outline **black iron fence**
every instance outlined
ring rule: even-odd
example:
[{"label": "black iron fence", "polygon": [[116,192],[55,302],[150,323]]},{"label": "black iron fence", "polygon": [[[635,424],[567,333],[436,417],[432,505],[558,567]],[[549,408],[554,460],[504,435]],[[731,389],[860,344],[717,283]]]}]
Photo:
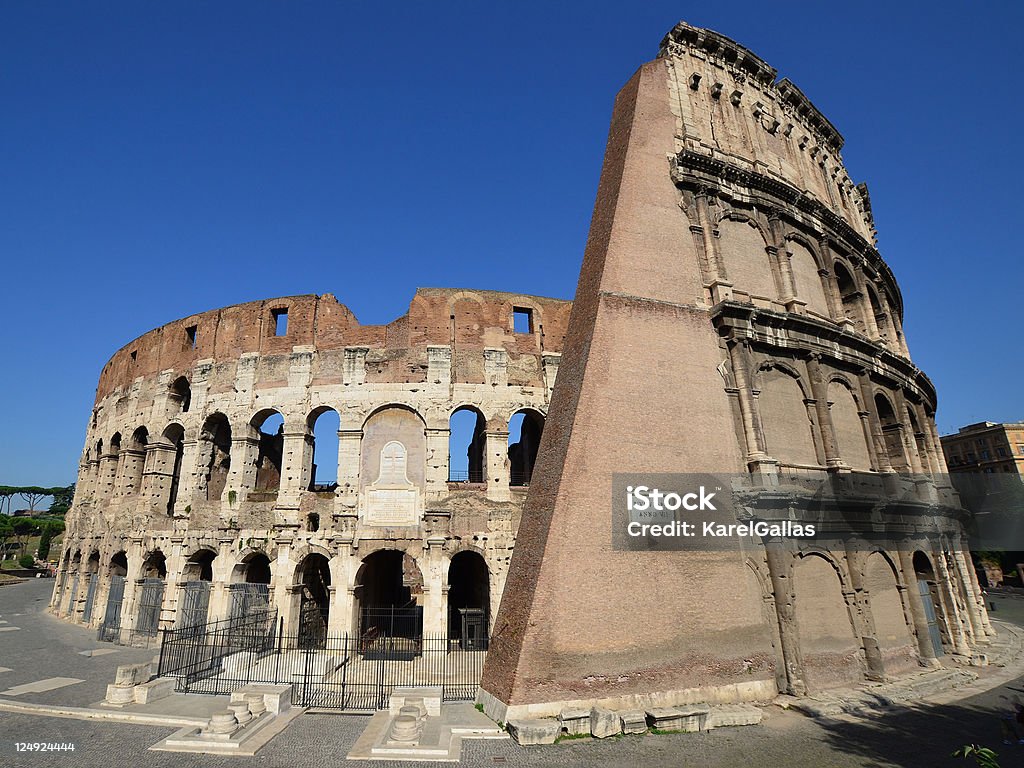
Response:
[{"label": "black iron fence", "polygon": [[385,708],[393,688],[400,686],[440,686],[445,700],[473,700],[477,692],[486,652],[482,649],[466,649],[465,643],[445,635],[414,637],[327,635],[318,647],[310,647],[301,635],[285,635],[271,614],[261,617],[217,622],[201,627],[164,630],[160,656],[159,675],[177,678],[177,691],[186,693],[225,694],[252,683],[292,685],[292,700],[300,706],[362,712]]}]

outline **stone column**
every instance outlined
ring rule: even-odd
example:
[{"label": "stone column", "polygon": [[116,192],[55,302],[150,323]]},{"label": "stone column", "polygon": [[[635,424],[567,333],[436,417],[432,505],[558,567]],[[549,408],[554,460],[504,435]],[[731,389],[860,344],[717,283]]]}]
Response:
[{"label": "stone column", "polygon": [[917,582],[917,578],[913,563],[913,553],[902,546],[898,551],[899,560],[904,582],[907,584],[907,596],[913,620],[913,627],[918,647],[918,652],[923,664],[927,666],[939,666],[929,634],[927,616]]},{"label": "stone column", "polygon": [[847,467],[841,456],[831,416],[830,406],[828,402],[828,385],[820,363],[820,355],[815,354],[810,356],[806,363],[810,382],[814,398],[814,403],[825,462],[827,467]]},{"label": "stone column", "polygon": [[856,543],[846,542],[846,557],[850,581],[849,590],[844,595],[848,605],[854,607],[855,625],[861,640],[867,666],[867,675],[870,679],[885,680],[886,672],[877,637],[877,632],[871,607],[869,591],[861,576],[863,567],[863,552],[858,549]]},{"label": "stone column", "polygon": [[744,434],[746,451],[746,462],[751,463],[768,459],[762,435],[757,426],[757,417],[752,394],[746,357],[746,340],[734,340],[728,344],[729,358],[738,398]]},{"label": "stone column", "polygon": [[247,495],[255,486],[256,468],[259,446],[259,436],[242,435],[237,437],[233,437],[231,445],[231,462],[225,485],[228,508],[227,513],[231,508],[231,493],[235,492],[235,503],[234,508],[245,499]]},{"label": "stone column", "polygon": [[182,447],[183,451],[178,481],[177,501],[175,507],[175,517],[188,517],[189,513],[185,511],[185,507],[191,507],[196,487],[196,468],[198,449],[198,443],[197,439],[183,440]]},{"label": "stone column", "polygon": [[338,492],[337,499],[340,506],[339,513],[345,510],[355,511],[358,506],[360,476],[361,444],[363,433],[361,429],[339,429],[338,434]]},{"label": "stone column", "polygon": [[335,539],[334,543],[338,554],[332,560],[332,585],[331,604],[327,630],[330,637],[338,637],[352,632],[355,625],[353,584],[360,562],[353,552],[350,540],[340,540]]},{"label": "stone column", "polygon": [[486,498],[491,501],[503,502],[511,500],[511,493],[509,489],[509,466],[507,458],[509,433],[506,425],[506,429],[488,429],[485,434],[485,454],[484,469],[487,474],[486,479]]},{"label": "stone column", "polygon": [[428,428],[426,430],[426,457],[425,494],[427,503],[441,499],[448,494],[447,485],[449,474],[449,460],[448,449],[450,438],[450,431],[449,427],[439,428]]},{"label": "stone column", "polygon": [[141,575],[145,551],[141,538],[131,540],[127,548],[128,567],[125,579],[124,590],[121,609],[121,638],[128,637],[134,629],[137,616],[137,601],[139,594],[138,582]]},{"label": "stone column", "polygon": [[861,312],[865,322],[867,334],[871,339],[876,341],[880,340],[880,334],[875,320],[873,307],[871,305],[866,286],[866,278],[860,263],[855,263],[853,276],[857,289],[860,294],[860,298],[859,303],[861,307]]},{"label": "stone column", "polygon": [[310,455],[310,436],[304,428],[300,430],[288,429],[287,424],[283,436],[283,451],[280,484],[275,509],[282,520],[296,526],[299,522],[297,518],[300,501],[301,492],[307,488],[310,469],[306,464],[306,457]]},{"label": "stone column", "polygon": [[980,593],[980,588],[976,588],[976,581],[971,578],[972,569],[966,561],[963,550],[952,546],[951,551],[954,570],[965,597],[965,606],[968,619],[973,632],[973,637],[976,642],[987,643],[990,626],[986,627],[987,612],[984,607],[983,599]]},{"label": "stone column", "polygon": [[445,588],[447,564],[449,562],[443,551],[445,540],[439,536],[432,536],[426,540],[422,556],[416,560],[424,581],[423,634],[437,636],[447,634],[447,592]]},{"label": "stone column", "polygon": [[786,689],[780,692],[803,697],[807,692],[807,687],[803,677],[804,672],[800,646],[799,629],[796,616],[792,574],[792,554],[784,546],[780,540],[765,541],[767,561],[776,607],[782,659],[785,670]]},{"label": "stone column", "polygon": [[170,553],[165,562],[166,572],[165,587],[162,599],[159,628],[173,627],[177,623],[178,600],[181,590],[183,574],[187,555],[183,550],[183,537],[177,535],[171,539]]},{"label": "stone column", "polygon": [[291,561],[292,537],[279,534],[275,541],[277,548],[277,556],[272,565],[272,576],[271,593],[286,635],[296,635],[298,617],[298,591],[302,586],[294,584],[296,564]]},{"label": "stone column", "polygon": [[939,590],[942,599],[945,617],[950,637],[953,653],[969,657],[971,652],[970,645],[963,626],[964,622],[957,604],[955,594],[952,588],[954,585],[951,574],[947,565],[944,553],[940,548],[932,551],[933,560],[935,564]]},{"label": "stone column", "polygon": [[729,280],[724,261],[721,255],[718,241],[714,234],[715,225],[709,210],[709,199],[715,192],[706,188],[702,188],[697,191],[694,198],[699,226],[691,227],[691,232],[698,236],[706,259],[707,278],[710,286],[713,304],[732,299],[732,284]]}]

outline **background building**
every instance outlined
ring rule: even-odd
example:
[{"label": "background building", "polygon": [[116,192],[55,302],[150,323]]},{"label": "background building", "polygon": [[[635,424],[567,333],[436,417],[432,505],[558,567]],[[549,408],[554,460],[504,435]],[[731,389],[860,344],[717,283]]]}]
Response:
[{"label": "background building", "polygon": [[950,473],[974,472],[991,473],[1014,473],[1024,476],[1024,422],[1006,423],[995,423],[986,421],[962,427],[957,433],[941,437],[941,444]]}]

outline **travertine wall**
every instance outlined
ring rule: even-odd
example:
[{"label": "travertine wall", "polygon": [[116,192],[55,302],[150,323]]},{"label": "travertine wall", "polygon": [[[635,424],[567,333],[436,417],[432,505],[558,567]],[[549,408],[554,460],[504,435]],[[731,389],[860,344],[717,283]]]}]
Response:
[{"label": "travertine wall", "polygon": [[[376,550],[395,549],[406,553],[425,582],[416,599],[424,611],[424,632],[445,632],[448,565],[455,554],[468,549],[482,556],[489,572],[490,616],[496,612],[526,486],[510,483],[508,424],[517,411],[546,415],[570,306],[566,301],[483,291],[420,289],[405,316],[385,326],[363,326],[332,296],[296,296],[238,305],[182,319],[153,330],[118,351],[103,369],[83,451],[74,506],[68,516],[67,546],[53,604],[81,621],[88,600],[90,624],[102,620],[112,558],[124,552],[127,580],[121,623],[129,631],[137,613],[138,583],[147,564],[162,557],[165,580],[174,587],[193,578],[196,564],[210,556],[210,619],[227,616],[232,585],[246,580],[245,563],[261,553],[271,560],[270,590],[290,632],[296,630],[305,556],[316,553],[329,559],[331,578],[330,630],[357,631],[358,567]],[[449,418],[466,405],[479,411],[486,426],[481,450],[483,482],[449,483]],[[313,427],[318,416],[336,410],[340,424],[337,456],[324,456],[314,450]],[[181,622],[180,589],[168,588],[162,597],[161,626]],[[313,463],[337,462],[337,488],[313,488]],[[262,421],[276,412],[284,418],[280,438],[259,433]],[[530,333],[514,332],[513,310],[531,313]],[[389,444],[387,459],[405,474],[382,475],[382,453]],[[275,314],[287,310],[287,333],[277,336]],[[87,571],[99,574],[90,599]],[[69,572],[81,573],[72,596]]]}]

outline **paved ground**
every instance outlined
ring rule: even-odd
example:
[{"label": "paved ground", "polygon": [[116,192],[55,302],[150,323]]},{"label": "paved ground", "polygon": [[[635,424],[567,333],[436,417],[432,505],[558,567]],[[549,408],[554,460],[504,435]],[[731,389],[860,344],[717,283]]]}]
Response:
[{"label": "paved ground", "polygon": [[[930,704],[870,718],[845,718],[824,723],[775,708],[767,708],[765,721],[759,726],[719,729],[703,734],[626,737],[606,741],[588,740],[572,741],[549,747],[520,748],[510,741],[464,743],[462,764],[469,766],[814,766],[904,766],[911,768],[969,764],[949,757],[952,751],[965,743],[979,742],[997,749],[1003,768],[1024,766],[1024,745],[1002,746],[997,710],[1006,703],[1000,696],[1024,694],[1024,676],[987,691],[1000,670],[988,670],[978,684]],[[317,768],[321,766],[426,766],[422,763],[341,762],[368,720],[360,716],[305,714],[253,758],[243,759],[205,755],[148,752],[148,747],[172,733],[175,729],[0,713],[0,767],[11,768],[57,766],[152,766],[156,768],[217,768],[252,764],[273,767]],[[83,705],[99,699],[117,664],[149,658],[153,653],[121,649],[117,653],[96,657],[79,656],[77,651],[104,647],[83,630],[62,623],[42,614],[52,582],[0,588],[0,618],[21,629],[0,633],[0,666],[13,668],[0,674],[0,699]],[[5,689],[60,675],[86,681],[47,692],[6,696]],[[993,597],[997,609],[992,617],[1024,625],[1024,597]],[[15,742],[74,742],[75,752],[37,753],[15,752]]]}]

